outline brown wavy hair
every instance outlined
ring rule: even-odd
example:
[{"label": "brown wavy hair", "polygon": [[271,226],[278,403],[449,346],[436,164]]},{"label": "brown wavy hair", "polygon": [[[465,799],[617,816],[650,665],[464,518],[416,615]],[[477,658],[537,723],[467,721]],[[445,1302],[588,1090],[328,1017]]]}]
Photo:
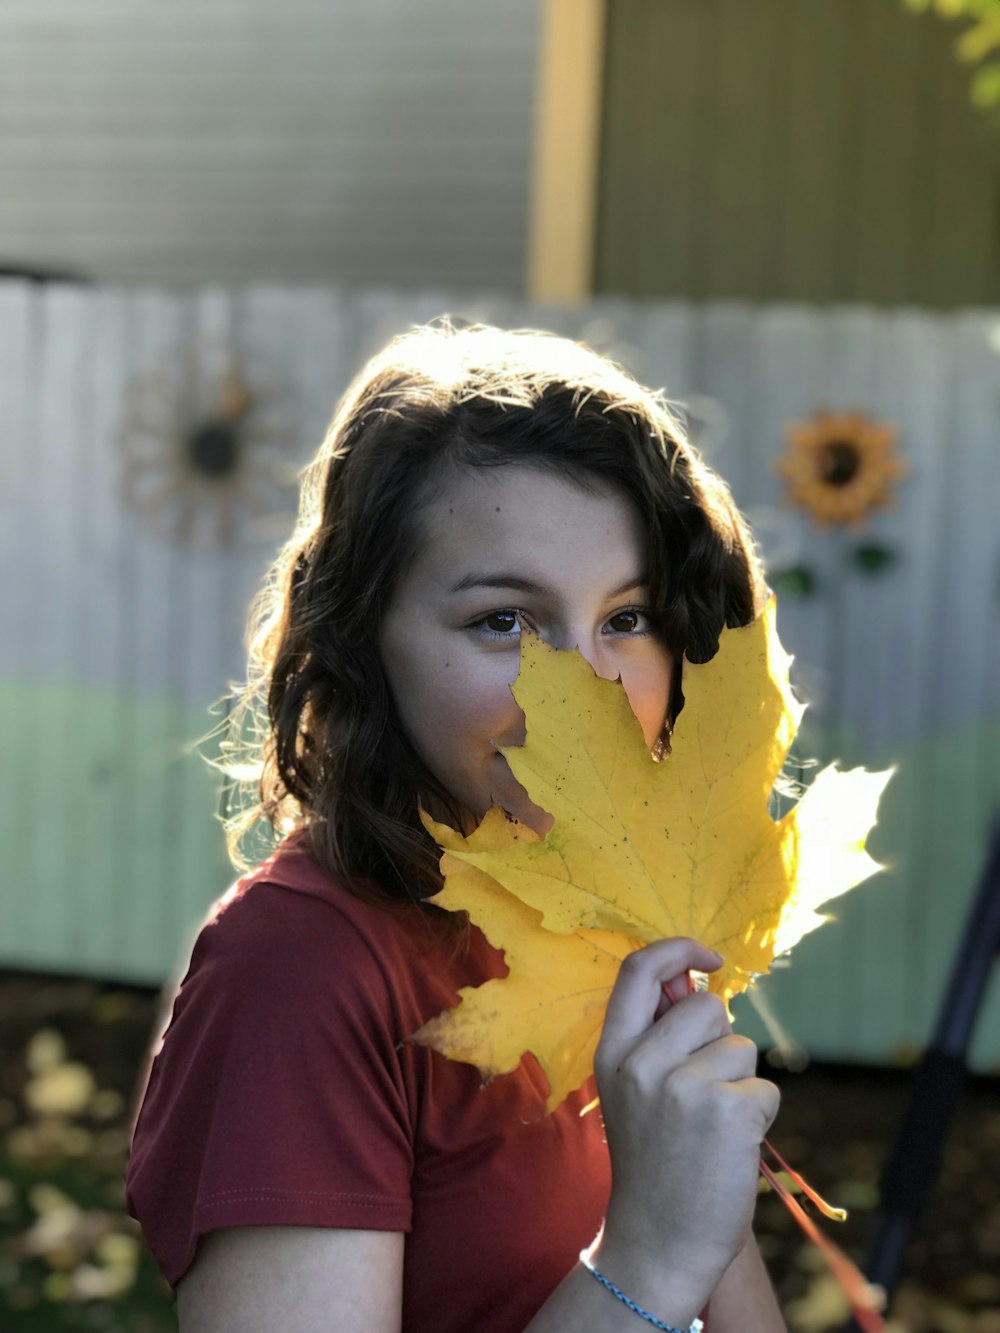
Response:
[{"label": "brown wavy hair", "polygon": [[296,530],[275,561],[251,614],[249,680],[238,696],[225,751],[230,772],[253,773],[256,799],[226,823],[235,860],[247,830],[263,817],[279,836],[305,826],[314,858],[349,890],[370,900],[423,900],[440,887],[437,850],[418,820],[418,801],[432,799],[457,815],[453,802],[420,761],[401,726],[379,655],[380,629],[400,571],[421,543],[423,510],[449,469],[528,464],[568,476],[583,485],[609,484],[630,498],[641,518],[646,537],[651,602],[663,640],[675,657],[704,662],[716,652],[721,628],[750,623],[767,592],[750,534],[724,483],[698,456],[663,395],[643,389],[625,370],[581,344],[543,333],[476,326],[457,330],[445,320],[398,336],[365,366],[343,397],[316,458],[305,472]]}]

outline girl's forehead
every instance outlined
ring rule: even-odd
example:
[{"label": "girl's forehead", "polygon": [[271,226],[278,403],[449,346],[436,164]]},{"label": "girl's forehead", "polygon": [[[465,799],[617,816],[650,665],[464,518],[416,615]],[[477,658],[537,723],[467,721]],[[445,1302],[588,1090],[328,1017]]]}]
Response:
[{"label": "girl's forehead", "polygon": [[513,461],[496,464],[476,466],[462,465],[446,468],[428,494],[429,506],[445,507],[454,512],[458,506],[470,511],[493,503],[495,512],[503,512],[504,501],[526,505],[571,507],[587,500],[600,502],[610,497],[624,499],[616,487],[595,474],[566,470],[534,461]]},{"label": "girl's forehead", "polygon": [[630,499],[600,478],[585,486],[575,478],[534,466],[518,463],[486,468],[465,468],[444,479],[423,510],[421,541],[412,564],[438,580],[467,583],[470,569],[487,571],[499,565],[505,570],[554,571],[573,561],[589,567],[612,563],[616,574],[626,565],[632,573],[641,562],[641,525]]}]

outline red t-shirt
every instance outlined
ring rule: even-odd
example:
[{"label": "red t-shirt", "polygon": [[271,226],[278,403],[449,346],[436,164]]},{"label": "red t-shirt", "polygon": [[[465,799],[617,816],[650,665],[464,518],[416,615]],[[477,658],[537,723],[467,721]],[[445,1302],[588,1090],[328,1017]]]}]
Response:
[{"label": "red t-shirt", "polygon": [[484,1087],[477,1069],[403,1041],[427,1020],[456,1002],[458,988],[505,974],[503,959],[474,928],[466,951],[415,907],[385,909],[361,902],[333,883],[293,841],[217,903],[197,938],[138,1111],[127,1175],[127,1202],[169,1284],[175,1285],[193,1260],[199,1236],[215,1228],[274,1224],[406,1231],[402,1328],[440,1333],[519,1333],[594,1237],[602,1219],[611,1183],[600,1113],[579,1114],[594,1095],[590,1084],[544,1117],[545,1082],[532,1058]]}]

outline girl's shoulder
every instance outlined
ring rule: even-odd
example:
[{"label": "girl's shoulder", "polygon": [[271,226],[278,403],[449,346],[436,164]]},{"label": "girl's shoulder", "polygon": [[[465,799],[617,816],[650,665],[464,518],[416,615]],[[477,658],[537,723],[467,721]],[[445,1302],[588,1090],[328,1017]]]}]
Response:
[{"label": "girl's shoulder", "polygon": [[300,832],[285,839],[271,856],[239,879],[214,903],[202,925],[202,931],[220,932],[246,945],[262,932],[272,944],[282,938],[301,945],[307,942],[298,938],[304,931],[312,941],[317,929],[324,938],[334,934],[345,944],[353,938],[383,952],[386,947],[431,944],[437,939],[430,920],[416,904],[377,901],[378,893],[373,891],[370,899],[359,897],[322,869],[310,854],[307,836]]},{"label": "girl's shoulder", "polygon": [[169,1002],[169,1017],[152,1050],[137,1105],[127,1177],[127,1200],[169,1282],[176,1283],[192,1261],[199,1234],[221,1227],[253,1225],[369,1226],[393,1230],[409,1229],[411,1214],[408,1187],[427,1062],[406,1040],[425,1020],[425,1010],[445,1007],[419,922],[420,914],[385,912],[353,897],[291,844],[234,885],[210,910],[195,938],[187,969]]},{"label": "girl's shoulder", "polygon": [[312,859],[304,837],[287,838],[272,856],[233,885],[210,909],[194,939],[189,965],[176,996],[182,1008],[196,997],[214,996],[220,1006],[240,996],[248,1008],[285,1006],[337,1020],[345,1008],[379,1015],[402,1040],[434,1014],[457,1003],[459,989],[505,973],[502,957],[474,927],[465,936],[411,903],[386,904],[360,899],[331,877]]}]

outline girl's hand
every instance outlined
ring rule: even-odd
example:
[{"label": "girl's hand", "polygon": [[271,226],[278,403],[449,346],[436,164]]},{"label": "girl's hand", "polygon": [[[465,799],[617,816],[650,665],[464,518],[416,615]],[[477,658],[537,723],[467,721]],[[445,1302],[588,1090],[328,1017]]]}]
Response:
[{"label": "girl's hand", "polygon": [[687,970],[714,971],[721,963],[718,955],[690,939],[658,941],[625,959],[611,996],[594,1064],[611,1155],[613,1186],[597,1266],[641,1302],[643,1291],[654,1308],[666,1310],[681,1326],[697,1314],[748,1239],[757,1186],[760,1144],[779,1108],[777,1087],[755,1076],[757,1051],[753,1042],[732,1032],[722,1000],[708,992],[687,994]]}]

